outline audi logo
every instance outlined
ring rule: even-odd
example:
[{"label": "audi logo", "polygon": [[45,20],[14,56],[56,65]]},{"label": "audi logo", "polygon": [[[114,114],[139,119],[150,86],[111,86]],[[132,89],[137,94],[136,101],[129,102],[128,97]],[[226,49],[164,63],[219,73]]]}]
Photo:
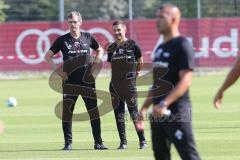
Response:
[{"label": "audi logo", "polygon": [[[62,35],[68,32],[57,28],[51,28],[44,31],[37,29],[28,29],[19,34],[19,35],[16,40],[15,47],[16,45],[16,53],[20,60],[27,64],[31,64],[33,65],[41,63],[44,61],[44,56],[50,47],[51,46],[51,42],[49,38],[50,35],[53,34]],[[33,36],[34,35],[38,36],[38,38],[36,44],[36,54],[38,55],[37,58],[32,58],[25,56],[27,54],[23,52],[22,45],[25,38],[29,36]],[[87,29],[86,31],[92,34],[100,34],[102,35],[110,42],[114,41],[114,39],[111,33],[105,29],[101,28],[92,28],[88,30]],[[56,63],[61,63],[62,61],[62,57],[58,57],[60,58],[55,58],[54,61]],[[43,44],[45,45],[45,49],[43,48]],[[85,31],[86,30],[81,30],[81,31]]]}]

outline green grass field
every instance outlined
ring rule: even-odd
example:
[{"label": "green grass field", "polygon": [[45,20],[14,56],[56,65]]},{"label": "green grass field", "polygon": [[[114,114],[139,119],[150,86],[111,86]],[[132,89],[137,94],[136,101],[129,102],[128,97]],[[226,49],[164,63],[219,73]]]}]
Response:
[{"label": "green grass field", "polygon": [[[63,145],[63,137],[61,127],[61,121],[54,115],[54,109],[57,102],[61,100],[61,94],[54,91],[49,88],[47,79],[38,79],[16,80],[4,80],[0,81],[0,118],[5,124],[5,131],[0,137],[0,160],[9,159],[22,159],[27,160],[32,159],[41,160],[39,159],[50,160],[56,159],[89,160],[153,160],[150,138],[150,132],[148,123],[146,123],[146,137],[150,147],[146,150],[139,150],[138,145],[137,136],[131,121],[127,121],[127,127],[128,149],[123,151],[115,150],[119,144],[119,140],[114,118],[112,111],[101,118],[102,126],[102,136],[106,145],[111,149],[104,151],[97,151],[93,150],[93,141],[89,122],[75,122],[73,126],[73,146],[74,150],[69,152],[59,150]],[[222,109],[218,111],[213,108],[212,101],[213,96],[218,87],[224,81],[224,76],[209,76],[205,77],[194,77],[191,93],[193,104],[193,121],[195,136],[197,143],[197,147],[203,160],[240,160],[240,105],[239,92],[240,84],[239,82],[229,89],[226,93]],[[13,96],[17,98],[18,102],[18,106],[14,108],[9,108],[5,106],[5,101],[8,96]],[[97,82],[97,88],[105,90],[108,90],[108,84],[109,80],[105,78],[100,78]],[[76,107],[75,113],[85,111],[85,107],[80,99]],[[173,155],[172,160],[180,160],[173,146],[172,148]],[[139,104],[142,104],[143,99],[139,99]]]}]

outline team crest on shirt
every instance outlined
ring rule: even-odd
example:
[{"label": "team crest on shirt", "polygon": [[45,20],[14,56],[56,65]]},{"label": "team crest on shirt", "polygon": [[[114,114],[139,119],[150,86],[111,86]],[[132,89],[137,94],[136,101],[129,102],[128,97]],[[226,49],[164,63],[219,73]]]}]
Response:
[{"label": "team crest on shirt", "polygon": [[118,54],[123,54],[124,52],[124,50],[120,48],[118,52],[120,53]]},{"label": "team crest on shirt", "polygon": [[77,41],[78,42],[74,42],[74,48],[80,48],[80,43]]}]

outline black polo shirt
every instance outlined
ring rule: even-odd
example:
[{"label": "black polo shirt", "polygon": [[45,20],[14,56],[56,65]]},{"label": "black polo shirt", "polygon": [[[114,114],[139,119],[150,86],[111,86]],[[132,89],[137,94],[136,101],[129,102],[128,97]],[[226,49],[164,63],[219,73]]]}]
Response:
[{"label": "black polo shirt", "polygon": [[[64,64],[63,65],[63,70],[67,72],[70,70],[74,72],[71,72],[69,78],[78,78],[76,79],[82,78],[89,64],[90,54],[90,48],[94,49],[92,50],[96,50],[99,48],[99,44],[91,34],[86,32],[81,32],[81,36],[80,37],[76,39],[71,36],[70,33],[68,33],[57,38],[53,44],[50,49],[54,54],[56,54],[60,51],[62,52]],[[73,66],[76,68],[71,68]]]},{"label": "black polo shirt", "polygon": [[136,66],[137,60],[141,57],[142,57],[141,51],[138,45],[132,40],[127,40],[127,41],[120,45],[115,42],[109,45],[108,50],[108,56],[107,60],[111,63],[112,73],[112,80],[114,76],[115,77],[122,79],[124,79],[130,77],[135,77],[136,70]]},{"label": "black polo shirt", "polygon": [[[168,69],[168,72],[162,77],[155,72],[153,78],[154,76],[154,82],[158,82],[157,78],[160,78],[170,83],[175,87],[175,86],[179,81],[180,80],[179,73],[181,70],[185,70],[189,69],[192,70],[194,66],[194,52],[193,48],[187,39],[181,36],[179,36],[159,45],[156,50],[154,54],[154,60],[153,58],[154,67],[164,67]],[[189,95],[189,91],[186,91],[183,96],[178,99],[177,102],[182,101],[188,101],[190,100]],[[166,95],[163,95],[156,98],[153,98],[153,102],[154,104],[158,104]]]}]

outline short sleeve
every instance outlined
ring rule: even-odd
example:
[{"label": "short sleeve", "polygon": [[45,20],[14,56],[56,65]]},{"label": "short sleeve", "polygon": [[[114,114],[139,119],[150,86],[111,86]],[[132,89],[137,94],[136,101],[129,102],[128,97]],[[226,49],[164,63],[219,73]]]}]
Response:
[{"label": "short sleeve", "polygon": [[179,70],[181,70],[192,69],[193,71],[194,65],[194,51],[192,46],[187,40],[183,40],[180,46],[181,55],[180,53],[179,58]]},{"label": "short sleeve", "polygon": [[95,38],[91,35],[90,36],[90,47],[94,50],[96,50],[100,47],[98,43]]},{"label": "short sleeve", "polygon": [[110,62],[111,62],[112,57],[114,52],[115,52],[118,47],[116,43],[114,41],[113,43],[109,43],[107,46],[107,61]]},{"label": "short sleeve", "polygon": [[111,60],[113,53],[108,53],[107,56],[107,61],[110,62],[111,62]]},{"label": "short sleeve", "polygon": [[54,42],[50,48],[51,51],[55,54],[56,54],[60,51],[61,47],[61,39],[59,36]]},{"label": "short sleeve", "polygon": [[135,58],[136,60],[140,58],[141,56],[142,58],[142,55],[141,50],[139,46],[135,44],[134,48],[135,46]]}]

